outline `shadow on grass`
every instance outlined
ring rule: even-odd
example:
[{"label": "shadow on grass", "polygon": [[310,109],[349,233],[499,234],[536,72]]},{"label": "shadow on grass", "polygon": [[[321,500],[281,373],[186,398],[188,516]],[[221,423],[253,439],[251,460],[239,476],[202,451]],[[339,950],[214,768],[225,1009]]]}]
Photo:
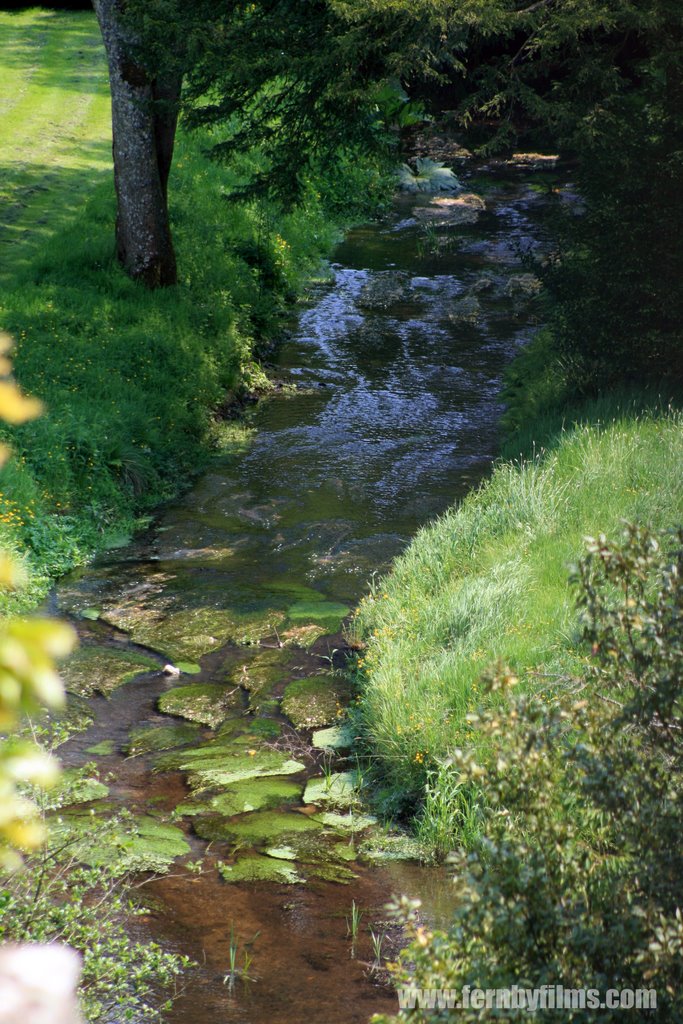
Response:
[{"label": "shadow on grass", "polygon": [[[70,91],[76,93],[101,91],[105,70],[103,45],[94,13],[58,11],[44,9],[39,11],[0,10],[9,37],[2,45],[2,59],[5,69],[16,69],[17,76],[25,75],[29,70],[32,87]],[[65,33],[68,29],[69,48],[64,50]],[[51,52],[52,59],[46,60],[46,53]]]}]

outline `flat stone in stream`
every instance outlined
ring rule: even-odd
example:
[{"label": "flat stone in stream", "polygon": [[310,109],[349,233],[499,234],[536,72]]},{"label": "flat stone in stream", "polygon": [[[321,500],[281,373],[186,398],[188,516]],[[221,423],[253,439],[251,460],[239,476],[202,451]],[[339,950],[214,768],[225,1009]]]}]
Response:
[{"label": "flat stone in stream", "polygon": [[350,607],[340,603],[324,600],[316,601],[304,600],[294,603],[288,610],[288,617],[293,624],[314,624],[323,627],[326,632],[333,633],[340,629],[343,618],[350,614]]},{"label": "flat stone in stream", "polygon": [[342,677],[327,673],[293,681],[287,686],[282,701],[282,710],[297,729],[316,728],[327,725],[335,721],[342,709],[350,700],[350,689],[348,681]]},{"label": "flat stone in stream", "polygon": [[[134,816],[127,822],[116,822],[113,828],[106,828],[107,821],[94,816],[88,811],[77,809],[73,811],[61,812],[58,820],[51,823],[51,840],[57,844],[63,843],[68,836],[73,842],[69,854],[89,866],[113,865],[121,874],[140,871],[162,873],[168,871],[174,860],[190,852],[190,847],[181,829],[149,815]],[[101,839],[98,834],[98,824],[102,825]]]},{"label": "flat stone in stream", "polygon": [[189,800],[179,805],[174,814],[190,816],[216,814],[227,817],[259,810],[267,810],[300,800],[304,785],[276,776],[248,780],[225,791],[217,794]]},{"label": "flat stone in stream", "polygon": [[475,193],[464,193],[455,197],[437,197],[431,201],[429,205],[416,207],[413,211],[413,216],[421,223],[441,227],[470,224],[475,223],[486,207],[484,199]]},{"label": "flat stone in stream", "polygon": [[242,856],[233,864],[219,863],[218,869],[223,880],[229,883],[248,883],[261,882],[295,884],[303,882],[303,878],[292,864],[257,854]]},{"label": "flat stone in stream", "polygon": [[143,726],[131,729],[126,749],[129,756],[135,756],[147,754],[184,746],[196,742],[201,728],[199,724],[189,722],[159,726]]},{"label": "flat stone in stream", "polygon": [[224,721],[235,707],[241,705],[241,697],[239,687],[226,687],[218,684],[198,683],[174,688],[161,696],[158,702],[159,711],[180,717],[214,728]]},{"label": "flat stone in stream", "polygon": [[61,673],[68,691],[83,696],[89,696],[96,692],[108,696],[117,688],[141,673],[158,670],[159,666],[154,660],[138,653],[118,650],[102,646],[83,646],[75,651],[62,666]]},{"label": "flat stone in stream", "polygon": [[102,618],[111,624],[128,632],[134,642],[147,646],[162,653],[173,661],[194,661],[232,641],[238,644],[256,644],[261,638],[272,635],[285,619],[285,613],[268,607],[243,612],[206,606],[159,613],[155,608],[121,606],[104,610]]},{"label": "flat stone in stream", "polygon": [[233,818],[217,815],[197,818],[194,822],[194,829],[199,836],[210,841],[225,840],[238,840],[243,844],[255,846],[285,844],[299,832],[314,832],[322,829],[322,825],[307,815],[291,811],[256,811]]},{"label": "flat stone in stream", "polygon": [[176,751],[159,755],[155,761],[155,770],[177,770],[188,773],[188,781],[191,789],[199,792],[227,787],[249,780],[269,776],[286,776],[296,774],[304,770],[305,764],[295,760],[285,752],[255,743],[253,747],[233,744],[224,739],[219,741],[210,741],[201,746],[182,751]]}]

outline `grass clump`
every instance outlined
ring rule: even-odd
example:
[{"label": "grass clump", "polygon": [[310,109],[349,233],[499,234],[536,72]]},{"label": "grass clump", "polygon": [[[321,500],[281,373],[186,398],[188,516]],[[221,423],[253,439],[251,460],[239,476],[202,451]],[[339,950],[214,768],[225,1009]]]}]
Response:
[{"label": "grass clump", "polygon": [[[618,532],[624,519],[661,529],[678,521],[683,507],[683,434],[680,415],[673,413],[617,418],[602,425],[579,424],[561,434],[555,446],[526,461],[500,464],[483,487],[419,533],[388,577],[378,583],[360,607],[355,627],[367,646],[359,660],[363,686],[358,711],[368,744],[388,785],[382,792],[390,810],[405,809],[428,793],[423,821],[435,820],[424,839],[439,845],[439,802],[444,796],[439,780],[441,766],[458,747],[484,751],[484,742],[467,718],[482,699],[484,669],[498,658],[553,700],[582,660],[573,598],[568,583],[568,567],[580,557],[584,536]],[[476,832],[476,814],[464,795],[456,793],[460,834]]]}]

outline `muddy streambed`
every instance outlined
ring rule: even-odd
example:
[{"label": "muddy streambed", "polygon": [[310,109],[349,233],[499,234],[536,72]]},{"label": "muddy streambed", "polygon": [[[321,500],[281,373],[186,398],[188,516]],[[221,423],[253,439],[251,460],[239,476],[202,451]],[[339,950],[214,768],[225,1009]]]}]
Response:
[{"label": "muddy streambed", "polygon": [[[107,786],[84,792],[68,813],[76,827],[91,829],[90,810],[103,817],[123,806],[133,813],[132,837],[122,835],[120,855],[138,870],[162,873],[144,888],[151,898],[142,930],[200,963],[170,1015],[171,1024],[300,1024],[353,1024],[397,1005],[367,967],[372,955],[369,927],[380,931],[385,901],[396,891],[422,897],[427,920],[447,920],[452,887],[443,870],[423,867],[410,858],[411,845],[386,838],[358,797],[358,773],[342,723],[350,692],[341,670],[345,655],[344,625],[373,573],[384,571],[422,524],[481,481],[497,451],[500,375],[536,324],[535,284],[523,256],[544,246],[548,212],[561,198],[544,179],[527,175],[483,178],[470,183],[481,197],[464,216],[413,212],[430,199],[401,201],[386,222],[352,231],[336,251],[332,281],[314,293],[278,356],[276,372],[289,393],[262,402],[188,494],[161,511],[153,527],[128,546],[61,582],[55,606],[76,621],[83,644],[65,671],[76,708],[92,720],[61,749],[68,767],[96,760]],[[231,940],[239,943],[238,965],[248,948],[251,981],[226,986]],[[346,928],[352,901],[364,912],[354,955]]]}]

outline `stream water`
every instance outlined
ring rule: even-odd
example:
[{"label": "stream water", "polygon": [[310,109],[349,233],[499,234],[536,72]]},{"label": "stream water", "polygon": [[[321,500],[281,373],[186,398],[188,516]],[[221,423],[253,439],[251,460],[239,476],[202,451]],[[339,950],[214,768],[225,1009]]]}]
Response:
[{"label": "stream water", "polygon": [[[373,1012],[396,1010],[396,998],[372,976],[369,926],[381,928],[383,906],[394,891],[422,897],[426,919],[438,923],[447,919],[452,886],[443,870],[374,857],[373,828],[354,801],[352,775],[329,775],[330,758],[313,729],[333,725],[349,695],[337,669],[344,659],[343,619],[363,594],[371,574],[384,571],[421,525],[480,483],[497,451],[501,372],[535,327],[534,288],[522,256],[544,244],[546,217],[557,197],[538,175],[472,180],[487,205],[471,222],[426,227],[411,214],[417,200],[402,200],[385,222],[352,231],[335,252],[331,282],[315,290],[277,357],[276,376],[293,387],[259,404],[250,420],[187,494],[160,512],[153,527],[127,547],[64,580],[55,603],[77,623],[83,645],[66,674],[92,724],[69,739],[62,756],[71,767],[96,759],[109,788],[72,809],[72,816],[124,806],[133,811],[136,841],[121,848],[134,867],[171,867],[145,887],[150,909],[140,929],[199,962],[169,1017],[171,1024],[351,1024],[365,1022]],[[250,980],[226,985],[232,933],[243,948],[254,935]],[[365,912],[353,957],[346,926],[352,900]],[[184,865],[202,856],[205,869],[198,875]],[[350,770],[342,752],[332,766],[335,773]],[[162,673],[166,662],[182,668],[180,676]]]}]

